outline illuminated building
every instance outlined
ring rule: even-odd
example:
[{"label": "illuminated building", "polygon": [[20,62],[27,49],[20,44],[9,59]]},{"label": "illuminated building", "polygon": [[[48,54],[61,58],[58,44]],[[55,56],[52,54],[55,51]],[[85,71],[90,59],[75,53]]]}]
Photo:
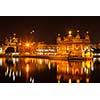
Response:
[{"label": "illuminated building", "polygon": [[90,53],[90,38],[88,34],[88,33],[87,31],[84,39],[81,39],[79,32],[79,31],[78,29],[77,34],[74,38],[74,36],[72,36],[72,31],[69,31],[68,35],[62,39],[60,35],[61,34],[58,34],[57,41],[57,54],[62,55],[67,55],[72,57],[76,56],[74,57],[82,57],[86,56],[87,57],[91,57],[92,55]]},{"label": "illuminated building", "polygon": [[7,37],[5,40],[5,42],[2,46],[3,53],[4,52],[7,50],[7,48],[11,47],[15,49],[14,50],[16,53],[18,50],[19,39],[17,37],[16,39],[16,34],[14,32],[12,39],[10,36],[9,40]]},{"label": "illuminated building", "polygon": [[90,38],[88,34],[88,33],[87,31],[84,39],[81,39],[79,32],[79,31],[78,29],[77,34],[74,38],[74,36],[72,36],[72,31],[69,31],[68,35],[62,39],[61,38],[60,34],[58,34],[57,40],[57,44],[46,44],[42,42],[39,42],[37,43],[33,41],[34,42],[27,40],[26,43],[24,39],[24,41],[22,41],[15,37],[16,34],[14,34],[14,37],[9,39],[7,39],[6,38],[5,43],[6,44],[2,45],[2,52],[4,52],[8,49],[6,48],[12,47],[14,48],[14,52],[18,52],[20,54],[18,55],[27,56],[25,55],[31,56],[35,56],[40,55],[44,56],[57,57],[58,55],[64,57],[79,57],[92,58],[92,54],[90,48],[91,47],[90,44]]},{"label": "illuminated building", "polygon": [[46,44],[42,43],[38,43],[37,46],[36,50],[36,54],[41,55],[55,55],[57,51],[56,50],[56,45]]}]

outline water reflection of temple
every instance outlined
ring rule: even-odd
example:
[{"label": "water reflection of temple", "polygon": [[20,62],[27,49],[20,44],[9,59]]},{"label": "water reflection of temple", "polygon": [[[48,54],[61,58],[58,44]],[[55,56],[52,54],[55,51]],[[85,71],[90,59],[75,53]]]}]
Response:
[{"label": "water reflection of temple", "polygon": [[91,70],[93,70],[93,62],[91,61],[68,61],[70,62],[66,61],[67,62],[63,61],[59,61],[57,64],[57,78],[58,82],[62,81],[63,82],[70,82],[68,83],[75,82],[79,82],[77,83],[82,82],[89,82],[89,78],[91,73]]},{"label": "water reflection of temple", "polygon": [[[50,83],[50,78],[56,81],[53,82],[71,82],[69,83],[74,82],[89,82],[90,80],[91,71],[93,71],[94,70],[93,63],[91,60],[85,61],[72,61],[74,60],[70,61],[56,60],[43,59],[27,58],[3,58],[1,59],[0,60],[0,66],[2,66],[2,68],[3,68],[5,72],[4,73],[5,77],[9,77],[7,78],[14,80],[12,81],[16,81],[17,77],[20,81],[20,79],[26,81],[27,79],[27,82],[34,82],[35,78],[36,80],[38,75],[40,79],[41,77],[45,79],[46,76],[46,78]],[[47,73],[47,74],[45,73],[46,71]],[[43,80],[45,81],[47,80],[45,80]]]},{"label": "water reflection of temple", "polygon": [[[44,71],[46,68],[49,69],[50,69],[50,64],[46,58],[45,60],[41,59],[27,58],[2,58],[0,62],[2,62],[1,65],[1,67],[2,65],[5,71],[5,77],[13,78],[11,79],[14,81],[15,81],[17,77],[18,78],[22,79],[23,76],[23,79],[27,80],[27,82],[33,81],[32,80],[34,77],[35,76],[40,72]],[[48,66],[49,64],[49,68]]]}]

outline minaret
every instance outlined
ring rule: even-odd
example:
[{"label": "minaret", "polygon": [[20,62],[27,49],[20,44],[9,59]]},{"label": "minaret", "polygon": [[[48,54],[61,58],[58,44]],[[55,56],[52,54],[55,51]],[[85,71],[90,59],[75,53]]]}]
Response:
[{"label": "minaret", "polygon": [[87,30],[85,38],[85,42],[88,44],[90,44],[90,38],[88,33],[89,33]]},{"label": "minaret", "polygon": [[90,40],[89,33],[87,30],[85,38],[86,40]]},{"label": "minaret", "polygon": [[15,43],[19,42],[18,41],[16,37],[16,34],[14,32],[13,37],[13,42]]},{"label": "minaret", "polygon": [[61,39],[60,34],[58,34],[57,41],[57,43],[61,43]]},{"label": "minaret", "polygon": [[76,38],[79,39],[80,39],[79,29],[78,31],[77,29],[77,33]]}]

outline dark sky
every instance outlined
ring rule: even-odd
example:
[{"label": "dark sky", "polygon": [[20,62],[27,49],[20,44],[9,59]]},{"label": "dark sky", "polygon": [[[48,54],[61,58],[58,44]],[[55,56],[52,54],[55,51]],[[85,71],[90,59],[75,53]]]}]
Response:
[{"label": "dark sky", "polygon": [[[96,43],[100,42],[100,34],[99,36],[100,28],[100,17],[95,17],[89,16],[91,17],[84,16],[86,17],[81,17],[59,16],[49,16],[51,17],[45,16],[46,17],[42,16],[32,16],[20,17],[13,17],[15,16],[10,17],[7,16],[3,17],[4,16],[0,17],[0,40],[4,39],[4,37],[8,37],[12,35],[14,33],[16,33],[18,37],[30,37],[30,35],[34,37],[35,40],[41,41],[45,41],[47,43],[55,43],[56,41],[57,34],[59,33],[63,36],[61,37],[65,36],[65,32],[66,34],[68,30],[73,30],[73,35],[74,35],[77,33],[75,32],[78,28],[80,31],[81,37],[84,37],[84,32],[88,30],[90,35],[91,41],[92,43]],[[33,30],[35,30],[34,34],[30,34],[30,32]]]}]

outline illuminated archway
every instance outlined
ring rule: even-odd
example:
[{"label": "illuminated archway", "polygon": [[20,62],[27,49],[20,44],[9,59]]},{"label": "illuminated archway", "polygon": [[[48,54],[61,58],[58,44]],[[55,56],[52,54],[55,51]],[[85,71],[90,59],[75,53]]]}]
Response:
[{"label": "illuminated archway", "polygon": [[79,75],[80,73],[79,69],[77,67],[75,70],[75,75]]}]

